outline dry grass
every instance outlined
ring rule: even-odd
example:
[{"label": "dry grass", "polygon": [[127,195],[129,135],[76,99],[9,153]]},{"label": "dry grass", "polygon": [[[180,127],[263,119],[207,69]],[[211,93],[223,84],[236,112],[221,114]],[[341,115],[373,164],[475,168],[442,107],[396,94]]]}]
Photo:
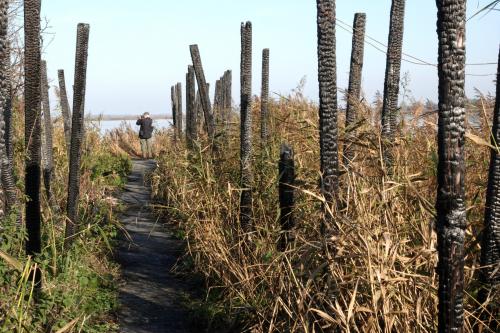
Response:
[{"label": "dry grass", "polygon": [[[322,198],[318,190],[319,160],[317,106],[295,93],[270,104],[272,142],[261,151],[258,140],[258,102],[254,104],[254,162],[255,178],[254,199],[255,232],[251,236],[251,244],[242,240],[238,219],[239,195],[239,157],[238,118],[233,124],[216,160],[212,160],[210,150],[202,144],[196,153],[190,154],[181,147],[169,144],[168,137],[157,138],[166,149],[159,159],[160,166],[154,178],[155,193],[167,203],[170,213],[185,231],[190,255],[194,258],[196,270],[207,277],[210,292],[216,289],[223,293],[221,304],[233,314],[243,318],[246,330],[257,332],[432,332],[437,330],[437,288],[434,213],[437,156],[435,124],[436,114],[427,114],[405,124],[395,145],[395,170],[391,179],[385,177],[381,162],[379,128],[371,124],[369,119],[378,119],[378,111],[366,105],[360,105],[364,120],[357,124],[357,141],[349,144],[355,145],[356,155],[351,172],[342,172],[340,197],[346,204],[344,208],[333,212],[334,220],[323,237],[320,230]],[[476,280],[480,249],[477,238],[482,226],[489,155],[488,149],[477,137],[489,142],[487,130],[468,128],[475,141],[467,141],[467,197],[468,217],[465,280],[465,329],[470,332],[476,320],[478,307],[475,298],[478,287]],[[279,145],[283,141],[294,146],[297,177],[294,242],[283,254],[276,247],[279,236],[277,188]],[[414,114],[423,115],[423,107],[417,103],[409,111]]]}]

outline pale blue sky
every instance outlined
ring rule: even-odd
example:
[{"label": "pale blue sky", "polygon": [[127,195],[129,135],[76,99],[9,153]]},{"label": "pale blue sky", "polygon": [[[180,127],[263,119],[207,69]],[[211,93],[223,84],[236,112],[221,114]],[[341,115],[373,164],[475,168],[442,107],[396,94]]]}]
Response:
[{"label": "pale blue sky", "polygon": [[[302,77],[306,75],[305,95],[314,100],[318,99],[316,40],[316,2],[309,0],[176,0],[43,0],[42,15],[49,20],[54,39],[45,50],[44,57],[48,61],[49,77],[56,85],[57,69],[65,68],[68,88],[72,86],[73,75],[76,26],[80,21],[91,25],[86,110],[94,114],[137,114],[147,111],[154,113],[170,113],[170,86],[179,80],[184,84],[187,65],[191,62],[188,45],[195,43],[199,45],[207,79],[212,85],[226,69],[233,69],[233,100],[239,105],[240,22],[250,20],[253,25],[253,94],[260,94],[261,49],[270,47],[270,88],[272,92],[286,94],[296,87]],[[407,0],[404,43],[404,51],[434,64],[437,60],[436,13],[435,0]],[[467,29],[467,63],[496,62],[500,39],[500,13],[493,12],[484,17],[479,16],[469,21]],[[352,25],[354,12],[365,12],[367,16],[367,34],[386,44],[389,22],[390,0],[339,0],[337,4],[337,18]],[[363,89],[370,102],[377,90],[383,91],[385,55],[366,44],[365,49],[365,66],[363,70]],[[437,99],[437,75],[436,68],[403,63],[402,73],[409,70],[411,77],[411,90],[417,99]],[[337,27],[337,60],[339,89],[347,86],[352,35]],[[467,76],[467,93],[472,94],[475,87],[484,92],[494,92],[494,76],[478,77]],[[496,66],[471,67],[466,68],[469,73],[496,73]],[[470,0],[468,4],[469,17],[479,6],[487,4],[491,0]]]}]

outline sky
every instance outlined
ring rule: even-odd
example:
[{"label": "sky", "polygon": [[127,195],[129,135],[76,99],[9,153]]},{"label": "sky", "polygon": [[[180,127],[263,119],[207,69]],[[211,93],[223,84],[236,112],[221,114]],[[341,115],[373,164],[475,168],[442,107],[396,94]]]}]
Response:
[{"label": "sky", "polygon": [[[236,106],[239,101],[240,22],[251,21],[253,28],[253,53],[252,94],[260,95],[261,53],[262,48],[270,48],[270,96],[286,95],[298,86],[301,79],[305,77],[304,95],[314,101],[318,100],[317,66],[316,3],[310,0],[131,0],[44,0],[42,4],[42,16],[48,23],[43,58],[47,61],[51,85],[57,85],[57,69],[65,69],[68,89],[73,85],[74,59],[77,23],[82,22],[91,24],[87,80],[86,114],[120,114],[137,115],[147,111],[154,114],[170,114],[170,87],[177,82],[185,83],[185,74],[190,63],[189,44],[198,44],[207,80],[211,85],[211,95],[216,80],[228,69],[233,70],[233,99]],[[435,0],[406,0],[403,52],[432,63],[437,63],[436,7]],[[497,61],[500,41],[500,11],[472,18],[467,24],[467,63],[488,63]],[[355,12],[365,12],[367,16],[366,35],[386,44],[389,25],[390,0],[337,0],[337,18],[351,25]],[[428,98],[437,101],[437,71],[435,67],[416,65],[403,62],[401,73],[409,72],[411,92],[415,99],[424,101]],[[385,64],[385,54],[366,44],[362,88],[367,100],[372,101],[376,91],[383,91]],[[337,27],[337,58],[338,88],[347,88],[352,35]],[[476,88],[485,93],[494,93],[494,75],[482,76],[467,76],[466,85],[467,94],[472,97]],[[466,72],[472,74],[496,74],[496,65],[484,66],[468,66]],[[492,0],[471,0],[467,2],[468,17]],[[59,105],[52,93],[52,107]]]}]

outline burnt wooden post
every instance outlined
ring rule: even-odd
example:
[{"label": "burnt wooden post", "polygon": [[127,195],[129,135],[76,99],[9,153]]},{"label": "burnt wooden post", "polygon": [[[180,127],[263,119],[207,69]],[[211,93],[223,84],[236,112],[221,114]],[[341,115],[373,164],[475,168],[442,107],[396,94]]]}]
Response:
[{"label": "burnt wooden post", "polygon": [[[41,223],[40,196],[41,160],[41,123],[41,81],[40,68],[41,64],[40,43],[40,20],[41,0],[24,0],[24,40],[25,38],[24,65],[25,133],[26,159],[25,157],[25,196],[30,199],[25,201],[27,238],[26,245],[26,251],[27,255],[35,256],[41,252],[41,245],[40,231]],[[41,280],[39,274],[36,274],[36,281],[38,285]]]},{"label": "burnt wooden post", "polygon": [[241,96],[241,107],[240,141],[241,187],[242,191],[240,205],[240,221],[242,228],[245,232],[251,231],[253,218],[252,205],[253,171],[252,173],[252,115],[251,84],[252,78],[251,74],[252,66],[252,27],[251,22],[241,23]]},{"label": "burnt wooden post", "polygon": [[465,174],[464,148],[465,142],[465,93],[464,89],[465,73],[465,34],[466,0],[437,0],[437,23],[438,45],[439,107],[438,130],[438,163],[437,178],[438,182],[436,208],[437,218],[437,235],[439,288],[438,289],[439,305],[438,332],[462,332],[464,315],[463,302],[464,267],[464,244],[466,221],[465,192],[464,184]]},{"label": "burnt wooden post", "polygon": [[176,105],[176,124],[177,136],[180,140],[182,138],[183,124],[183,118],[182,97],[182,85],[179,81],[176,85],[176,96],[177,100]]},{"label": "burnt wooden post", "polygon": [[174,133],[175,133],[177,124],[176,123],[176,105],[177,101],[176,96],[176,92],[175,90],[176,86],[174,85],[175,86],[171,86],[171,103],[172,117],[174,129]]},{"label": "burnt wooden post", "polygon": [[193,149],[194,143],[197,139],[197,116],[195,106],[195,93],[196,95],[195,86],[195,75],[193,66],[188,66],[188,72],[186,75],[186,134],[187,144],[188,148]]},{"label": "burnt wooden post", "polygon": [[216,80],[215,86],[214,97],[214,102],[213,109],[215,120],[216,125],[220,127],[222,117],[221,116],[222,111],[221,104],[221,80],[219,79],[220,80]]},{"label": "burnt wooden post", "polygon": [[350,70],[349,83],[347,96],[346,119],[345,127],[346,133],[346,142],[344,148],[344,164],[348,169],[351,162],[354,157],[354,152],[349,142],[356,138],[350,127],[356,122],[357,114],[357,110],[360,106],[360,100],[361,84],[364,49],[364,40],[366,20],[366,13],[355,13],[353,26],[354,28],[352,42]]},{"label": "burnt wooden post", "polygon": [[[498,270],[500,263],[500,213],[500,179],[500,156],[497,149],[490,149],[490,156],[489,175],[488,180],[484,221],[484,228],[482,233],[481,246],[481,266],[483,267],[480,272],[480,280],[482,284],[478,299],[483,304],[486,300],[490,291],[500,286],[500,270]],[[499,147],[500,143],[500,51],[499,49],[496,88],[496,97],[493,115],[492,135],[491,142],[493,146]],[[499,327],[495,319],[483,312],[481,318],[485,322],[490,322],[495,327],[489,327],[493,331],[498,331]],[[500,309],[489,306],[488,310],[494,316],[499,313]]]},{"label": "burnt wooden post", "polygon": [[229,129],[229,124],[232,108],[232,91],[231,93],[232,85],[232,70],[228,70],[224,72],[223,79],[222,96],[223,94],[222,102],[222,106],[223,112],[222,117],[224,125],[224,131],[227,133]]},{"label": "burnt wooden post", "polygon": [[335,2],[331,0],[317,0],[317,31],[318,45],[317,49],[318,59],[319,105],[320,156],[321,188],[326,200],[326,204],[332,205],[339,189],[338,170],[338,133],[337,120],[338,112],[337,108],[336,51],[335,24]]},{"label": "burnt wooden post", "polygon": [[59,90],[61,110],[63,121],[64,130],[67,149],[69,157],[71,138],[71,112],[68,99],[66,88],[65,77],[64,70],[60,69],[58,72]]},{"label": "burnt wooden post", "polygon": [[280,240],[278,245],[280,251],[285,251],[287,246],[292,239],[290,232],[294,225],[294,218],[293,214],[294,206],[294,189],[293,187],[295,179],[295,173],[293,149],[288,144],[282,144],[280,150],[279,173],[279,191],[280,213],[279,219],[282,232],[280,236]]},{"label": "burnt wooden post", "polygon": [[397,128],[398,113],[398,100],[402,51],[404,22],[405,0],[392,0],[388,44],[386,59],[386,64],[383,101],[382,116],[382,123],[383,153],[384,161],[389,170],[392,170],[393,157],[391,148]]},{"label": "burnt wooden post", "polygon": [[49,89],[47,71],[47,65],[46,61],[41,61],[41,90],[43,121],[42,127],[43,129],[42,148],[43,166],[43,176],[47,199],[52,202],[51,188],[51,184],[54,165],[53,150],[53,128],[50,110],[49,95]]},{"label": "burnt wooden post", "polygon": [[200,94],[200,103],[202,107],[204,114],[204,118],[206,130],[208,134],[209,138],[212,143],[215,137],[215,129],[214,120],[212,112],[212,108],[209,96],[209,90],[207,85],[199,51],[198,47],[195,43],[195,45],[190,45],[190,51],[198,85],[198,90]]},{"label": "burnt wooden post", "polygon": [[13,170],[12,165],[13,154],[12,143],[12,91],[10,69],[10,49],[8,39],[8,21],[9,0],[2,0],[0,3],[0,166],[1,180],[0,193],[2,188],[5,192],[5,209],[8,215],[17,203],[17,196]]},{"label": "burnt wooden post", "polygon": [[260,132],[261,140],[261,144],[264,148],[268,140],[269,135],[268,130],[269,112],[268,108],[269,100],[269,49],[265,48],[262,52],[262,71],[261,94],[261,111],[260,115],[261,121],[261,134]]},{"label": "burnt wooden post", "polygon": [[69,167],[68,196],[67,203],[67,214],[68,218],[66,226],[66,235],[65,246],[68,247],[71,245],[75,236],[79,222],[78,207],[79,200],[81,148],[84,132],[84,111],[85,103],[86,81],[89,33],[90,28],[89,24],[79,23],[77,27],[77,32],[75,64],[74,90],[71,138],[71,145]]}]

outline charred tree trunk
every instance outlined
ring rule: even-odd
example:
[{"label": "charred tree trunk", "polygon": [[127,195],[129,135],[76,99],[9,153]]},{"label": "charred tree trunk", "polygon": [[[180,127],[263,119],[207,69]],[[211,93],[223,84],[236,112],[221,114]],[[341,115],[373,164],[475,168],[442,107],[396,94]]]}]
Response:
[{"label": "charred tree trunk", "polygon": [[382,116],[382,124],[383,154],[386,166],[390,169],[392,167],[393,159],[391,148],[397,128],[398,116],[398,101],[401,61],[402,57],[402,48],[403,38],[404,20],[405,0],[392,0],[390,19],[390,23],[386,64],[383,101]]},{"label": "charred tree trunk", "polygon": [[193,149],[194,147],[194,143],[197,139],[197,116],[195,106],[195,93],[196,95],[195,86],[195,75],[193,66],[188,66],[188,72],[186,76],[186,134],[187,144],[188,148]]},{"label": "charred tree trunk", "polygon": [[171,86],[171,102],[172,116],[174,129],[174,133],[176,130],[176,100],[177,102],[175,88],[177,86]]},{"label": "charred tree trunk", "polygon": [[195,104],[195,112],[197,116],[197,132],[199,132],[203,127],[203,109],[202,109],[199,90],[196,91]]},{"label": "charred tree trunk", "polygon": [[[5,106],[3,113],[5,125],[4,133],[5,151],[5,155],[3,155],[1,170],[2,184],[5,192],[7,212],[9,214],[18,203],[18,199],[16,187],[16,182],[13,167],[13,148],[12,139],[13,135],[12,120],[12,91],[10,77],[7,73],[7,88]],[[19,222],[21,222],[21,216],[19,216]],[[10,56],[8,59],[10,64]]]},{"label": "charred tree trunk", "polygon": [[269,49],[265,48],[262,52],[262,71],[261,94],[261,114],[260,112],[261,120],[261,142],[263,148],[266,144],[269,136],[268,129],[269,113],[268,109],[269,99]]},{"label": "charred tree trunk", "polygon": [[213,111],[215,119],[216,126],[220,126],[222,117],[221,116],[221,93],[221,80],[219,79],[220,80],[216,80],[215,86],[214,97]]},{"label": "charred tree trunk", "polygon": [[63,122],[66,144],[68,152],[68,156],[69,156],[71,140],[71,112],[69,104],[68,99],[66,88],[65,77],[64,70],[60,69],[58,72],[59,89],[61,110]]},{"label": "charred tree trunk", "polygon": [[195,45],[190,45],[190,51],[198,85],[198,89],[200,96],[200,102],[204,113],[204,117],[205,127],[210,140],[213,144],[215,137],[215,127],[214,120],[212,112],[212,108],[209,95],[209,90],[207,85],[203,68],[199,51],[198,47],[195,43]]},{"label": "charred tree trunk", "polygon": [[[24,94],[25,104],[25,145],[26,149],[25,170],[25,196],[29,198],[26,202],[26,228],[27,232],[26,253],[29,255],[35,256],[41,252],[41,242],[40,233],[41,223],[40,200],[41,156],[40,152],[41,148],[41,129],[40,125],[41,115],[41,79],[40,64],[41,60],[40,47],[40,20],[41,0],[24,0],[25,60],[24,69],[25,75],[24,82],[25,90]],[[38,285],[41,282],[39,274],[35,274],[35,281]]]},{"label": "charred tree trunk", "polygon": [[0,156],[1,160],[0,167],[2,187],[5,193],[5,202],[6,212],[9,214],[17,203],[17,199],[16,188],[12,165],[13,154],[12,143],[12,95],[10,68],[10,48],[8,42],[8,17],[9,1],[3,0],[0,3],[0,82]]},{"label": "charred tree trunk", "polygon": [[327,202],[327,204],[332,204],[338,192],[338,145],[337,108],[336,57],[335,16],[335,2],[331,0],[317,0],[317,28],[318,46],[317,50],[318,56],[319,104],[320,157],[321,181],[321,188]]},{"label": "charred tree trunk", "polygon": [[[479,295],[479,300],[482,304],[487,300],[488,292],[500,287],[500,271],[498,268],[500,264],[500,155],[496,149],[491,149],[488,183],[487,188],[485,213],[481,247],[481,265],[483,268],[480,273],[480,280],[483,285]],[[500,144],[500,49],[499,54],[496,85],[496,98],[493,116],[492,135],[491,142],[493,146],[498,147]],[[483,323],[494,322],[496,318],[489,318],[488,314],[482,314]],[[499,313],[498,304],[489,309],[491,314]],[[498,324],[494,324],[496,327],[490,327],[494,332],[499,330]],[[496,302],[500,301],[497,298]]]},{"label": "charred tree trunk", "polygon": [[439,301],[439,309],[438,332],[462,332],[464,315],[463,302],[464,256],[464,241],[466,222],[465,191],[464,187],[465,169],[464,155],[465,133],[465,94],[464,90],[465,70],[465,34],[466,0],[437,0],[437,28],[439,44],[438,51],[439,105],[438,134],[438,183],[436,209],[437,214],[438,262],[439,287],[438,291]]},{"label": "charred tree trunk", "polygon": [[294,225],[294,219],[293,215],[294,205],[294,189],[293,187],[295,179],[295,169],[294,164],[293,149],[289,146],[285,144],[282,144],[280,153],[279,170],[279,191],[280,213],[280,218],[279,218],[282,231],[279,243],[279,251],[285,251],[287,246],[292,239],[290,232]]},{"label": "charred tree trunk", "polygon": [[[5,137],[5,133],[4,110],[6,109],[8,88],[9,81],[8,78],[8,70],[6,58],[8,55],[8,42],[7,38],[8,30],[8,0],[0,0],[0,163],[0,175],[4,175],[4,166],[8,164],[8,157],[6,152]],[[8,200],[4,194],[4,190],[3,181],[0,187],[0,219],[4,217],[5,211],[3,210],[8,208],[7,203]]]},{"label": "charred tree trunk", "polygon": [[47,66],[46,61],[41,61],[41,88],[42,110],[44,121],[42,125],[43,131],[42,149],[43,163],[43,176],[47,199],[50,201],[52,200],[51,191],[51,183],[54,164],[53,155],[53,129],[50,111],[49,94],[49,89],[47,73]]},{"label": "charred tree trunk", "polygon": [[357,114],[357,110],[360,106],[360,101],[361,83],[363,62],[364,50],[364,40],[366,20],[366,13],[356,13],[354,19],[353,28],[354,26],[352,45],[350,71],[347,99],[346,116],[345,131],[346,129],[346,139],[344,149],[344,165],[348,168],[354,156],[354,153],[350,145],[355,136],[350,127],[356,122]]},{"label": "charred tree trunk", "polygon": [[180,141],[182,137],[183,125],[183,119],[182,98],[182,85],[179,81],[176,85],[176,96],[177,100],[176,107],[176,121],[177,137],[178,137]]},{"label": "charred tree trunk", "polygon": [[247,232],[251,231],[253,215],[252,208],[252,192],[253,184],[252,161],[252,101],[251,86],[252,78],[251,74],[252,68],[252,26],[250,21],[245,24],[241,23],[241,44],[242,48],[241,53],[241,104],[240,151],[241,175],[241,186],[242,190],[240,204],[240,222],[243,230]]},{"label": "charred tree trunk", "polygon": [[225,99],[224,97],[225,103],[224,107],[225,109],[225,119],[226,127],[230,121],[230,117],[232,109],[232,71],[228,69],[225,73]]},{"label": "charred tree trunk", "polygon": [[72,123],[70,161],[69,166],[68,198],[67,201],[67,212],[68,220],[66,226],[66,247],[70,246],[76,233],[78,224],[78,211],[80,176],[81,145],[83,140],[84,126],[84,115],[86,84],[86,77],[88,53],[88,46],[90,25],[79,23],[77,30],[74,89]]}]

